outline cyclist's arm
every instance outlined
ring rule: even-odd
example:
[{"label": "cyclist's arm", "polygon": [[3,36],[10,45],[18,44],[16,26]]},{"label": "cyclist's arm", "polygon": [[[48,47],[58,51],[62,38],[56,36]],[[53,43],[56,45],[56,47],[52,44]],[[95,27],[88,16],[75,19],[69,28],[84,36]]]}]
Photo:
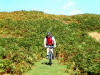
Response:
[{"label": "cyclist's arm", "polygon": [[44,47],[46,47],[46,37],[44,40]]},{"label": "cyclist's arm", "polygon": [[54,49],[56,46],[56,41],[54,37],[52,37],[52,38],[54,42]]}]

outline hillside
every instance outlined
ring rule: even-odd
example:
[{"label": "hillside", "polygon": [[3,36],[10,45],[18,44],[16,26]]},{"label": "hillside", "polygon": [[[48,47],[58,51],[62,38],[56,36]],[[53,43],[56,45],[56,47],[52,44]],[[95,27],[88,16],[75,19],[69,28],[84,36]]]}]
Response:
[{"label": "hillside", "polygon": [[[13,12],[0,12],[0,73],[3,74],[7,73],[20,75],[25,72],[31,69],[31,68],[37,60],[42,60],[42,58],[45,58],[46,54],[45,50],[43,46],[43,41],[45,36],[48,31],[52,33],[56,39],[57,43],[57,48],[55,49],[55,53],[57,60],[61,63],[67,64],[66,65],[66,70],[69,69],[70,69],[71,65],[74,65],[74,69],[76,70],[78,69],[77,75],[78,74],[85,74],[87,73],[88,75],[92,74],[96,75],[97,74],[99,75],[100,73],[100,42],[88,35],[88,33],[95,32],[100,32],[100,15],[90,14],[76,15],[72,16],[58,15],[47,14],[43,12],[35,11],[17,11]],[[41,52],[42,50],[42,54]]]}]

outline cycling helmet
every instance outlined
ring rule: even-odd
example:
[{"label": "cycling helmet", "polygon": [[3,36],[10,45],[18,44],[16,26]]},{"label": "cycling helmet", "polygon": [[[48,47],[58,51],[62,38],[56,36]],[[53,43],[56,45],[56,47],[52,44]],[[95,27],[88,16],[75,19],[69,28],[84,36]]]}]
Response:
[{"label": "cycling helmet", "polygon": [[51,33],[49,32],[47,32],[47,35],[51,35]]}]

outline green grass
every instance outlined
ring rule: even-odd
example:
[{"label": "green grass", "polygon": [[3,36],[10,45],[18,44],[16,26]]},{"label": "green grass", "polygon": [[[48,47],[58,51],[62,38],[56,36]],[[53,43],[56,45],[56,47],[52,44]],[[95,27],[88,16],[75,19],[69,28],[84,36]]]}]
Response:
[{"label": "green grass", "polygon": [[42,59],[44,60],[41,60],[35,63],[35,64],[32,69],[33,70],[27,71],[29,72],[22,74],[25,75],[71,75],[69,73],[65,73],[66,65],[63,65],[59,64],[57,60],[53,60],[53,64],[51,66],[46,64],[41,64],[49,61],[46,59]]}]

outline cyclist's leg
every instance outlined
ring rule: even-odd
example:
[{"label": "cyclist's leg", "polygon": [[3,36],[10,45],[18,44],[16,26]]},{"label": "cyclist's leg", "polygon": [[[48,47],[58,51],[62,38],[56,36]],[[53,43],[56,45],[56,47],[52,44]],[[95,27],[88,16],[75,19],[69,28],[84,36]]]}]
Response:
[{"label": "cyclist's leg", "polygon": [[54,59],[53,47],[51,50],[52,54],[52,58]]},{"label": "cyclist's leg", "polygon": [[52,53],[53,55],[53,48],[50,49]]}]

